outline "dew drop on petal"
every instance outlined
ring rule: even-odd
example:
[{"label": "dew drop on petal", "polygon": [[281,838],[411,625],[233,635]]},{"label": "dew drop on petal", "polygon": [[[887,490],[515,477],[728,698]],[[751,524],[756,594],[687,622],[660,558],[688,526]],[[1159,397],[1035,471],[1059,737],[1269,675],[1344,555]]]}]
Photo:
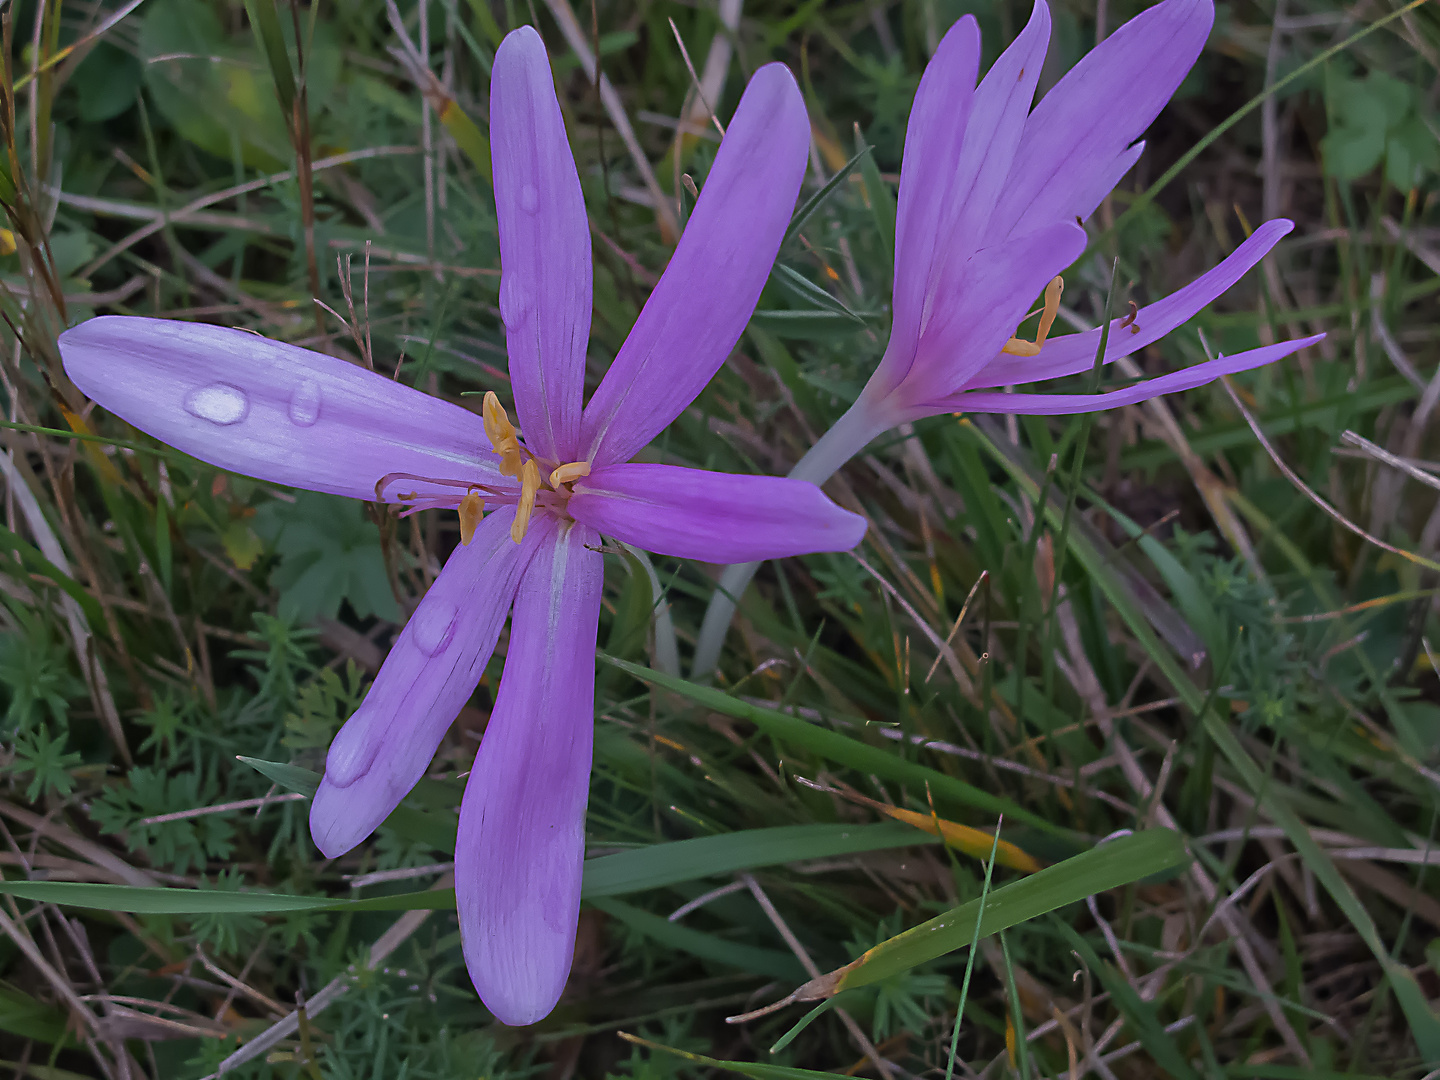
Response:
[{"label": "dew drop on petal", "polygon": [[309,427],[316,423],[319,416],[321,401],[321,391],[318,383],[312,379],[305,379],[291,397],[289,409],[289,418],[296,426]]},{"label": "dew drop on petal", "polygon": [[507,329],[516,329],[524,322],[529,313],[530,303],[530,296],[524,284],[517,276],[512,274],[502,279],[499,297],[499,304],[502,320]]},{"label": "dew drop on petal", "polygon": [[366,722],[354,722],[352,717],[352,722],[344,726],[333,741],[327,753],[325,765],[325,779],[334,786],[342,788],[349,786],[368,772],[378,753],[383,739],[379,738],[373,724]]},{"label": "dew drop on petal", "polygon": [[192,391],[184,400],[184,408],[196,417],[221,426],[228,426],[243,420],[248,413],[249,401],[243,391],[226,383],[214,383]]},{"label": "dew drop on petal", "polygon": [[421,604],[412,617],[411,624],[412,642],[417,649],[428,656],[435,656],[444,650],[452,640],[459,609],[449,602],[436,599]]},{"label": "dew drop on petal", "polygon": [[537,190],[533,185],[525,184],[522,188],[520,194],[520,204],[522,209],[526,212],[532,214],[536,212],[538,208],[538,194]]}]

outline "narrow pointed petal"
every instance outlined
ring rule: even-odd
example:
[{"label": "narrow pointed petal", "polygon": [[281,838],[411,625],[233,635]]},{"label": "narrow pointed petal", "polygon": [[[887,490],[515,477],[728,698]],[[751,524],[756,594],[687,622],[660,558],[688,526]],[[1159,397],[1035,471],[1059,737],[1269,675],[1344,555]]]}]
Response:
[{"label": "narrow pointed petal", "polygon": [[[891,339],[871,382],[871,393],[883,395],[908,375],[936,317],[945,318],[945,308],[964,286],[959,280],[975,253],[1008,176],[1023,131],[1047,48],[1052,24],[1045,0],[1036,0],[1028,25],[995,63],[975,91],[949,112],[918,93],[907,131],[906,158],[902,165],[900,196],[902,207],[908,193],[926,212],[918,215],[913,229],[933,231],[915,247],[923,258],[908,262],[897,231],[894,314]],[[936,142],[946,153],[921,156],[918,170],[910,166],[911,141]],[[947,59],[938,51],[926,69],[925,79]],[[962,67],[961,85],[973,85],[973,71]]]},{"label": "narrow pointed petal", "polygon": [[743,95],[674,255],[610,368],[584,411],[580,457],[601,464],[624,462],[651,441],[699,394],[725,360],[750,318],[771,269],[794,207],[806,164],[810,129],[804,104],[793,77],[782,64],[770,64],[758,69]]},{"label": "narrow pointed petal", "polygon": [[919,333],[921,313],[943,221],[949,208],[978,74],[980,36],[976,18],[967,15],[952,26],[940,43],[923,74],[913,102],[907,126],[897,204],[892,345],[898,354],[912,355]]},{"label": "narrow pointed petal", "polygon": [[[270,340],[247,332],[202,324],[138,317],[104,316],[87,321],[59,336],[64,368],[81,391],[114,414],[165,443],[213,465],[275,483],[375,501],[377,481],[392,471],[510,486],[514,483],[501,477],[479,417],[466,410],[339,359]],[[452,488],[407,481],[404,490],[441,495],[454,494]]]},{"label": "narrow pointed petal", "polygon": [[844,551],[855,547],[865,535],[866,520],[837,506],[812,482],[775,477],[735,475],[656,464],[633,463],[603,467],[575,485],[568,507],[573,517],[602,533],[659,554],[724,564],[783,557],[822,551]]},{"label": "narrow pointed petal", "polygon": [[988,243],[1044,222],[1088,217],[1108,191],[1097,178],[1118,181],[1126,153],[1164,107],[1196,60],[1214,23],[1212,0],[1165,0],[1128,21],[1090,52],[1046,94],[1029,118],[1010,176],[1010,181],[985,234]]},{"label": "narrow pointed petal", "polygon": [[444,735],[475,688],[495,647],[527,562],[554,527],[547,520],[533,526],[521,545],[509,537],[515,509],[507,507],[483,519],[469,545],[456,548],[396,641],[359,709],[347,720],[328,751],[325,775],[310,808],[311,835],[321,852],[331,859],[345,853],[370,834],[393,810],[422,777]]},{"label": "narrow pointed petal", "polygon": [[492,75],[490,113],[493,174],[502,274],[499,299],[519,424],[530,450],[544,459],[566,461],[575,459],[579,436],[585,356],[591,318],[592,269],[589,227],[581,186],[569,145],[544,44],[535,29],[525,25],[507,36],[497,51]]},{"label": "narrow pointed petal", "polygon": [[1020,413],[1030,415],[1054,415],[1101,411],[1134,404],[1160,396],[1201,386],[1225,375],[1253,369],[1271,363],[1323,339],[1325,334],[1282,342],[1205,362],[1186,369],[1150,379],[1125,388],[1106,393],[1073,395],[1053,394],[1000,393],[988,391],[967,392],[953,396],[948,402],[938,403],[935,411],[958,411],[980,413]]},{"label": "narrow pointed petal", "polygon": [[456,854],[458,911],[463,950],[470,976],[487,1008],[504,1024],[523,1025],[537,1022],[551,1011],[563,990],[572,961],[578,915],[593,734],[594,661],[603,572],[597,537],[586,526],[573,524],[540,549],[526,570],[516,600],[510,642],[499,694],[462,801]]},{"label": "narrow pointed petal", "polygon": [[[947,292],[936,300],[936,313],[922,336],[920,348],[909,373],[893,394],[907,408],[958,392],[1000,350],[1046,284],[1084,251],[1085,233],[1078,225],[1061,223],[1049,226],[973,254],[950,280]],[[865,396],[874,396],[874,388],[867,386]]]},{"label": "narrow pointed petal", "polygon": [[[1194,281],[1161,300],[1139,309],[1131,327],[1119,328],[1117,319],[1107,340],[1105,364],[1139,351],[1181,326],[1233,286],[1293,229],[1293,223],[1283,218],[1265,222],[1226,259]],[[970,379],[968,385],[976,388],[1008,386],[1043,381],[1088,371],[1093,367],[1101,338],[1100,328],[1088,332],[1051,338],[1038,356],[1026,358],[1000,354]]]},{"label": "narrow pointed petal", "polygon": [[[957,165],[950,211],[942,226],[944,248],[951,252],[950,266],[982,245],[987,225],[1011,180],[1012,167],[1027,130],[1027,120],[1048,49],[1052,24],[1046,0],[1036,0],[1026,26],[985,75],[976,92],[963,150]],[[1037,219],[1032,228],[1048,223]]]},{"label": "narrow pointed petal", "polygon": [[1052,24],[1045,0],[1036,0],[1029,23],[989,70],[977,89],[940,232],[936,254],[928,275],[915,362],[920,364],[923,356],[945,355],[954,352],[954,332],[963,324],[955,318],[956,298],[973,294],[976,264],[972,261],[1003,190],[1023,132],[1047,49]]}]

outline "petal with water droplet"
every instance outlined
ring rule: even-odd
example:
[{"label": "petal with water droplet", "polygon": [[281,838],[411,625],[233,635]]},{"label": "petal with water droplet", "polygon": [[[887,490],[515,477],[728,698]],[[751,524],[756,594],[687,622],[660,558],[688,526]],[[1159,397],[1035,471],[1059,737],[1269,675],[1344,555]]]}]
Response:
[{"label": "petal with water droplet", "polygon": [[[513,482],[501,477],[479,417],[464,409],[337,358],[273,341],[248,332],[195,323],[135,317],[106,316],[90,320],[60,335],[60,347],[66,371],[82,391],[111,412],[166,443],[216,466],[276,483],[369,500],[376,499],[375,483],[386,474],[399,472],[514,488]],[[392,501],[403,490],[459,500],[465,489],[407,481],[386,491]]]},{"label": "petal with water droplet", "polygon": [[482,520],[470,545],[457,547],[397,640],[360,708],[348,719],[328,750],[325,775],[313,802],[310,817],[313,839],[327,857],[339,856],[361,841],[393,811],[424,773],[444,735],[479,681],[506,619],[523,570],[541,544],[554,535],[552,518],[537,522],[522,545],[510,540],[511,508],[504,508]]},{"label": "petal with water droplet", "polygon": [[516,599],[514,621],[499,693],[462,801],[456,852],[456,898],[465,961],[481,998],[498,1020],[514,1026],[535,1023],[550,1012],[563,990],[573,957],[580,895],[593,734],[594,660],[603,577],[597,537],[584,525],[570,525],[540,549],[527,568]]},{"label": "petal with water droplet", "polygon": [[518,422],[530,451],[547,460],[566,461],[576,458],[592,300],[592,273],[589,222],[543,42],[532,27],[521,27],[507,36],[497,52],[492,74],[490,107],[493,178],[502,274],[500,302]]}]

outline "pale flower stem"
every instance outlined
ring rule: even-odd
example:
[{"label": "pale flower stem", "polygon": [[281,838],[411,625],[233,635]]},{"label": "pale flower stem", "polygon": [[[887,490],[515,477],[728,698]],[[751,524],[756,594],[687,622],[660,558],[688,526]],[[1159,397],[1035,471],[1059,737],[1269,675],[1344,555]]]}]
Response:
[{"label": "pale flower stem", "polygon": [[[822,485],[873,439],[901,421],[863,393],[854,404],[816,443],[788,474],[790,478],[803,480]],[[696,681],[708,680],[717,666],[721,650],[739,600],[759,567],[759,561],[726,566],[707,608],[699,633],[690,678]]]},{"label": "pale flower stem", "polygon": [[653,663],[656,669],[678,678],[681,676],[678,642],[664,589],[649,557],[644,551],[632,545],[621,542],[621,546],[634,556],[648,577],[652,595],[652,621],[654,636],[654,652]]}]

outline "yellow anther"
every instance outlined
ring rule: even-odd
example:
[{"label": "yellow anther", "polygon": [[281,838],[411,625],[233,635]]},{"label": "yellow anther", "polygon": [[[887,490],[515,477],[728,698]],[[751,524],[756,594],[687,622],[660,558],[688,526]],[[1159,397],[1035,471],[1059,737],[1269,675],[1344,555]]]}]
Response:
[{"label": "yellow anther", "polygon": [[551,472],[549,478],[549,484],[552,489],[558,489],[563,484],[588,476],[591,470],[590,463],[585,461],[577,461],[561,465]]},{"label": "yellow anther", "polygon": [[1002,353],[1025,357],[1031,357],[1039,354],[1058,314],[1059,304],[1063,291],[1063,279],[1057,276],[1046,286],[1036,339],[1032,342],[1012,336],[1001,349]]},{"label": "yellow anther", "polygon": [[524,538],[535,506],[536,495],[541,485],[539,470],[533,458],[524,461],[519,473],[521,484],[521,493],[516,509],[516,514],[511,531],[512,540],[518,543]]},{"label": "yellow anther", "polygon": [[483,516],[484,510],[484,501],[478,493],[471,491],[464,496],[458,507],[462,545],[468,546],[471,542],[477,527]]},{"label": "yellow anther", "polygon": [[520,474],[523,456],[520,447],[517,433],[497,395],[492,391],[485,394],[482,407],[482,417],[486,433],[495,451],[502,459],[500,468],[503,475],[516,477]]}]

